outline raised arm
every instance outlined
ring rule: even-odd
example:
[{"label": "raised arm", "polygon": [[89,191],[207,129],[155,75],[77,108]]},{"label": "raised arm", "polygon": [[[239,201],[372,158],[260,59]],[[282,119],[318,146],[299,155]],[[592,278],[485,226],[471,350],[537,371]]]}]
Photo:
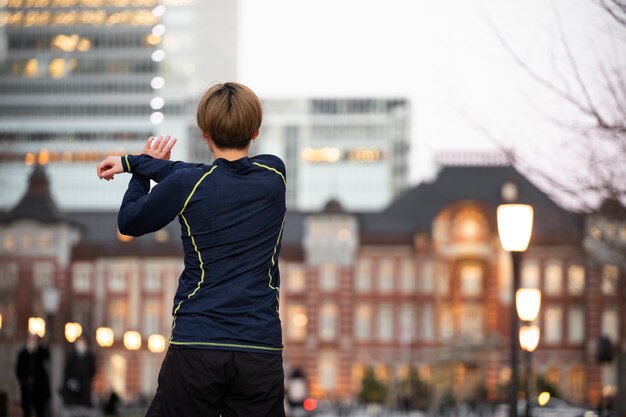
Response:
[{"label": "raised arm", "polygon": [[179,171],[169,176],[150,190],[150,183],[148,178],[136,174],[132,176],[122,202],[118,217],[118,228],[123,235],[137,236],[156,231],[164,227],[175,218],[183,206],[185,201],[189,194],[188,180],[190,175]]},{"label": "raised arm", "polygon": [[155,139],[151,137],[147,141],[141,155],[107,156],[97,167],[98,178],[112,180],[116,174],[124,172],[134,173],[155,181],[160,182],[179,169],[204,166],[203,164],[195,163],[189,163],[177,161],[171,162],[169,160],[172,148],[178,140],[169,136],[163,137],[160,136]]}]

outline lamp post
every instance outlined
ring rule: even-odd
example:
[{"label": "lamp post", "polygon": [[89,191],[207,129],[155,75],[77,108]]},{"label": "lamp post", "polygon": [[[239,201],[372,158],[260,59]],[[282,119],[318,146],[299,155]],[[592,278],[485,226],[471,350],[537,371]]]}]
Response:
[{"label": "lamp post", "polygon": [[532,362],[532,352],[534,352],[539,342],[540,334],[539,326],[534,325],[526,325],[521,327],[519,335],[520,339],[520,344],[523,350],[526,351],[526,385],[525,389],[526,407],[526,417],[531,417],[530,392],[531,386],[530,381]]},{"label": "lamp post", "polygon": [[54,345],[55,339],[55,334],[53,324],[54,317],[58,311],[60,302],[60,293],[58,289],[52,286],[43,287],[42,294],[42,302],[46,317],[46,326],[48,329],[48,335],[47,339],[50,353],[50,374],[49,376],[51,384],[51,401],[50,408],[53,416],[58,414],[59,406],[59,398],[55,387],[60,383],[61,371],[61,356]]},{"label": "lamp post", "polygon": [[501,243],[504,250],[511,252],[512,258],[513,279],[512,286],[512,295],[510,319],[511,324],[510,335],[510,357],[511,375],[510,398],[509,396],[510,417],[517,417],[518,366],[517,360],[518,348],[518,318],[516,313],[514,304],[520,284],[520,271],[522,255],[528,247],[532,232],[533,220],[533,210],[532,206],[523,204],[503,204],[497,207],[497,218],[498,232]]}]

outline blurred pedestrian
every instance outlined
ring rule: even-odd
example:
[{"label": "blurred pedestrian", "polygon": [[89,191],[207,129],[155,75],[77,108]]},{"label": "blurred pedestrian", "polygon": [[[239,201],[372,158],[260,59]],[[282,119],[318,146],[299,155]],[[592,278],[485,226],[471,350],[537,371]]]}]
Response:
[{"label": "blurred pedestrian", "polygon": [[118,408],[120,400],[119,396],[117,394],[114,390],[111,390],[109,397],[107,401],[104,406],[103,411],[105,415],[110,416],[117,416],[118,414]]},{"label": "blurred pedestrian", "polygon": [[20,385],[21,405],[24,417],[30,417],[33,408],[37,417],[45,417],[50,396],[50,386],[47,368],[47,363],[50,356],[49,351],[43,342],[42,343],[36,335],[29,334],[27,338],[25,346],[18,354],[16,369],[16,374]]},{"label": "blurred pedestrian", "polygon": [[92,408],[91,393],[91,383],[95,373],[95,360],[94,355],[90,352],[87,340],[85,336],[81,336],[75,343],[67,356],[64,373],[62,393],[64,405],[71,407],[74,406]]}]

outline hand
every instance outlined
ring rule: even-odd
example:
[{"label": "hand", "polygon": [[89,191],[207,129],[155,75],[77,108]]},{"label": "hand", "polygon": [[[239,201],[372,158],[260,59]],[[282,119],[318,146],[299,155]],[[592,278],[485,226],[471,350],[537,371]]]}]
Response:
[{"label": "hand", "polygon": [[176,143],[177,139],[168,135],[164,137],[160,136],[159,135],[156,139],[153,137],[148,138],[148,139],[142,153],[151,156],[156,159],[169,160],[171,156],[171,150]]},{"label": "hand", "polygon": [[120,156],[111,156],[106,157],[102,162],[100,162],[97,167],[97,174],[100,179],[110,180],[114,180],[114,175],[120,173],[124,172]]}]

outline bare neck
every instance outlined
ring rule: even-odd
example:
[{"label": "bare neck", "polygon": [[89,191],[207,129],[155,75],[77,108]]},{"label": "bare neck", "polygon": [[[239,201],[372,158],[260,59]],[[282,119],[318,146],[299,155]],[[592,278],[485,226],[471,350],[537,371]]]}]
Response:
[{"label": "bare neck", "polygon": [[221,158],[230,161],[234,161],[248,156],[248,148],[244,149],[220,149],[214,146],[213,150],[213,154],[215,159]]}]

